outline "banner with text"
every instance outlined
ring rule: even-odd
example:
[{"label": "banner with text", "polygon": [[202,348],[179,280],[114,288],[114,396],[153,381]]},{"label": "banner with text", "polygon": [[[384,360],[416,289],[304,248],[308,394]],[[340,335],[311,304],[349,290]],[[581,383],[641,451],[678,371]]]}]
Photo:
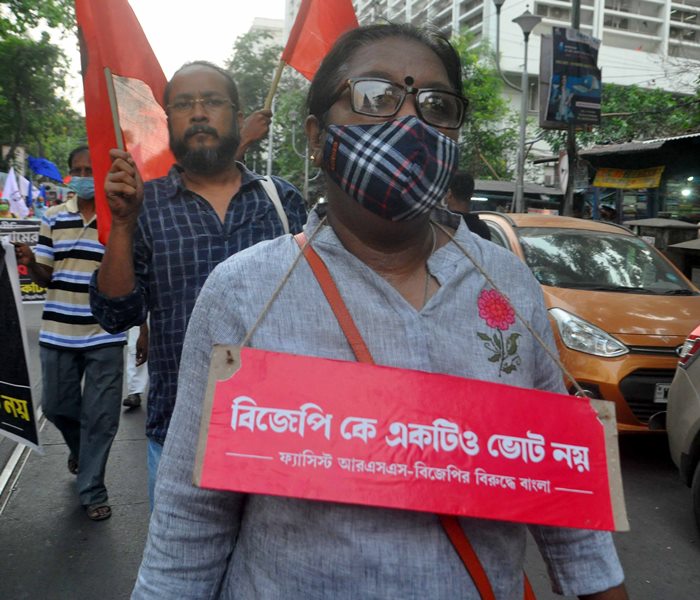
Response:
[{"label": "banner with text", "polygon": [[34,409],[32,402],[32,391],[27,361],[29,354],[20,302],[19,285],[14,247],[3,240],[0,246],[0,322],[2,326],[0,330],[0,434],[35,449],[39,449],[39,440]]},{"label": "banner with text", "polygon": [[602,84],[600,70],[597,65],[598,53],[601,41],[574,29],[562,27],[553,27],[551,36],[543,36],[541,45],[540,100],[541,111],[540,120],[540,127],[555,129],[565,129],[572,125],[578,128],[582,126],[590,127],[600,125]]},{"label": "banner with text", "polygon": [[622,492],[613,404],[446,375],[228,346],[214,346],[195,467],[195,484],[205,488],[285,496],[550,525],[609,530],[628,529]]},{"label": "banner with text", "polygon": [[[6,237],[11,242],[19,242],[27,244],[33,249],[38,242],[40,224],[40,220],[0,219],[0,237]],[[45,302],[47,289],[32,281],[25,266],[21,265],[17,265],[22,301],[26,303],[32,303]]]},{"label": "banner with text", "polygon": [[662,175],[665,167],[663,166],[644,169],[625,169],[603,168],[598,169],[592,185],[595,187],[599,187],[623,189],[639,189],[658,188],[660,184]]}]

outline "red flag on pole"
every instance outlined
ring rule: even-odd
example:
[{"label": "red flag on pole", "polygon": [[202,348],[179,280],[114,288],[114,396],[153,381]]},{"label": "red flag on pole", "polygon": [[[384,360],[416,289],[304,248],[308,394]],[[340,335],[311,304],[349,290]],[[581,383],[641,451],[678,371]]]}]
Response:
[{"label": "red flag on pole", "polygon": [[[166,83],[166,79],[145,35],[127,0],[75,0],[80,42],[87,132],[95,181],[96,209],[100,241],[106,243],[111,223],[111,216],[104,193],[103,183],[111,164],[108,152],[112,148],[124,146],[131,152],[144,180],[165,175],[173,160],[168,147],[168,136],[164,110],[160,105]],[[109,79],[118,107],[119,120],[113,120],[115,112],[110,104],[108,85],[105,68],[112,72]]]},{"label": "red flag on pole", "polygon": [[296,19],[290,33],[287,44],[282,54],[281,60],[296,70],[308,79],[312,79],[320,63],[340,35],[351,29],[358,27],[358,23],[351,0],[302,0]]}]

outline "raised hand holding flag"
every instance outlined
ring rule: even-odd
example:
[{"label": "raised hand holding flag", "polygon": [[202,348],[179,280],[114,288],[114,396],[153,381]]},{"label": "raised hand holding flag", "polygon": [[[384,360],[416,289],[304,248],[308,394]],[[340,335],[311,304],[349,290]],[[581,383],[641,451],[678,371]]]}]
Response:
[{"label": "raised hand holding flag", "polygon": [[302,0],[300,7],[272,83],[271,89],[265,102],[265,108],[270,108],[284,66],[289,65],[309,80],[311,80],[323,59],[338,38],[347,31],[358,27],[358,23],[351,0]]}]

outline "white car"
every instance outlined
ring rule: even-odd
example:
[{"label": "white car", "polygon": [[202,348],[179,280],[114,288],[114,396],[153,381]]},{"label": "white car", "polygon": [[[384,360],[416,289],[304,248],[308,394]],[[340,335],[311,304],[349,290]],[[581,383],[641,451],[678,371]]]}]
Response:
[{"label": "white car", "polygon": [[693,508],[697,525],[700,529],[700,325],[690,335],[680,351],[680,361],[670,388],[668,397],[667,428],[671,457],[678,468],[682,479],[692,490]]}]

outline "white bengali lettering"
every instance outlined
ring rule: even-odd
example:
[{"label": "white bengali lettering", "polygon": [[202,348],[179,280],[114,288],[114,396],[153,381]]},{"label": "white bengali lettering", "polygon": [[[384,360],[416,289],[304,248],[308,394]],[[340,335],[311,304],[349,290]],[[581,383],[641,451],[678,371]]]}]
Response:
[{"label": "white bengali lettering", "polygon": [[375,419],[356,417],[347,417],[341,424],[340,431],[343,438],[349,440],[355,438],[367,443],[368,439],[375,439],[377,431],[376,428],[377,420]]},{"label": "white bengali lettering", "polygon": [[552,442],[551,446],[553,449],[553,457],[556,462],[565,462],[570,469],[576,468],[578,472],[590,471],[589,456],[589,447],[558,443]]},{"label": "white bengali lettering", "polygon": [[525,462],[537,463],[542,461],[545,455],[544,438],[542,435],[533,433],[528,431],[525,438],[495,434],[490,437],[487,446],[489,453],[494,457],[502,456],[507,459],[514,460],[520,458]]}]

